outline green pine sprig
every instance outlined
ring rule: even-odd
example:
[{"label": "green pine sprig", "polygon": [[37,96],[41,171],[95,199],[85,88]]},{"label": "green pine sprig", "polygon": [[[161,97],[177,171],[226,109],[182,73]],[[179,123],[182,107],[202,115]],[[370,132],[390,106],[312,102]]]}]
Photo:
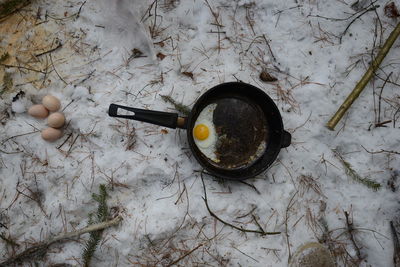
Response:
[{"label": "green pine sprig", "polygon": [[97,218],[97,222],[102,222],[106,220],[108,216],[108,209],[107,205],[106,200],[108,196],[106,189],[106,186],[103,184],[102,183],[99,187],[99,194],[95,194],[95,193],[92,194],[92,198],[98,203]]},{"label": "green pine sprig", "polygon": [[188,115],[191,111],[191,109],[187,106],[174,100],[171,96],[165,95],[160,95],[162,99],[166,102],[168,102],[174,105],[175,109],[185,115]]},{"label": "green pine sprig", "polygon": [[370,179],[360,176],[353,168],[350,163],[345,160],[344,159],[337,150],[333,150],[334,153],[340,161],[345,169],[345,172],[347,176],[360,183],[374,190],[375,191],[379,190],[381,188],[381,184],[374,181]]},{"label": "green pine sprig", "polygon": [[[106,221],[108,217],[108,207],[106,201],[108,195],[106,190],[106,186],[102,184],[99,187],[99,194],[92,193],[92,198],[98,203],[98,207],[97,211],[96,216],[89,214],[89,225]],[[100,231],[95,231],[90,233],[90,239],[86,242],[82,257],[84,261],[84,266],[89,267],[90,262],[95,252],[97,247],[100,242],[103,230],[98,230]]]}]

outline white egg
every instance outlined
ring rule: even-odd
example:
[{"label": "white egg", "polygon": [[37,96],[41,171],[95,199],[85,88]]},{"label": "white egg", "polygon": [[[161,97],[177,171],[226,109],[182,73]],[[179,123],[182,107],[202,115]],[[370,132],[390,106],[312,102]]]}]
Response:
[{"label": "white egg", "polygon": [[[219,162],[215,153],[217,140],[217,135],[215,127],[213,123],[213,113],[217,105],[218,104],[210,104],[203,109],[200,113],[194,125],[193,132],[193,138],[195,143],[201,152],[208,158],[215,162]],[[196,137],[195,128],[200,125],[203,124],[208,130],[208,135],[203,139]]]}]

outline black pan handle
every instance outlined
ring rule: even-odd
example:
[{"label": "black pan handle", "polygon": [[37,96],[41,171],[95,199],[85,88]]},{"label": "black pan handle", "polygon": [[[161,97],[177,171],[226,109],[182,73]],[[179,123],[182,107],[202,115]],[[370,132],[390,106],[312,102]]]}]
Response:
[{"label": "black pan handle", "polygon": [[[110,117],[115,117],[128,119],[140,121],[162,126],[170,128],[186,128],[186,118],[182,118],[178,117],[178,114],[158,111],[140,109],[114,104],[110,104],[108,113]],[[123,109],[128,111],[133,112],[132,115],[118,115],[118,109]]]},{"label": "black pan handle", "polygon": [[282,141],[281,148],[283,148],[288,147],[291,143],[291,134],[288,132],[284,130],[283,129],[282,137]]}]

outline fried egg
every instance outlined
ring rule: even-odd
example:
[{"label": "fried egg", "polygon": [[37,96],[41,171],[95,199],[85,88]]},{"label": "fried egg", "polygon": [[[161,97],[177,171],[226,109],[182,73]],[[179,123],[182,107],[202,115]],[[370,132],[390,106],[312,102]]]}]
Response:
[{"label": "fried egg", "polygon": [[213,113],[217,105],[218,104],[210,104],[203,109],[200,113],[194,125],[193,131],[193,135],[194,141],[197,146],[202,153],[208,158],[215,162],[219,162],[215,153],[217,140],[217,135],[215,127],[213,123]]}]

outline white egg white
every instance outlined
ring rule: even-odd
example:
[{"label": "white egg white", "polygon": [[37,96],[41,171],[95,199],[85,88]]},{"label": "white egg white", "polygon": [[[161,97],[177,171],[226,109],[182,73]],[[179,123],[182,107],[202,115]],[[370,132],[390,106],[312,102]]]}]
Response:
[{"label": "white egg white", "polygon": [[206,149],[210,147],[214,144],[215,144],[216,139],[216,135],[214,127],[214,125],[208,121],[202,120],[197,120],[195,126],[195,127],[200,124],[202,124],[206,126],[209,130],[209,135],[206,139],[202,140],[196,139],[196,137],[194,137],[195,142],[198,147],[201,148]]},{"label": "white egg white", "polygon": [[203,109],[200,113],[193,127],[195,127],[200,124],[204,124],[209,130],[209,137],[204,140],[198,140],[194,135],[194,141],[197,146],[202,153],[208,158],[215,162],[219,161],[215,155],[217,139],[216,129],[213,123],[213,113],[217,105],[218,104],[210,104]]}]

